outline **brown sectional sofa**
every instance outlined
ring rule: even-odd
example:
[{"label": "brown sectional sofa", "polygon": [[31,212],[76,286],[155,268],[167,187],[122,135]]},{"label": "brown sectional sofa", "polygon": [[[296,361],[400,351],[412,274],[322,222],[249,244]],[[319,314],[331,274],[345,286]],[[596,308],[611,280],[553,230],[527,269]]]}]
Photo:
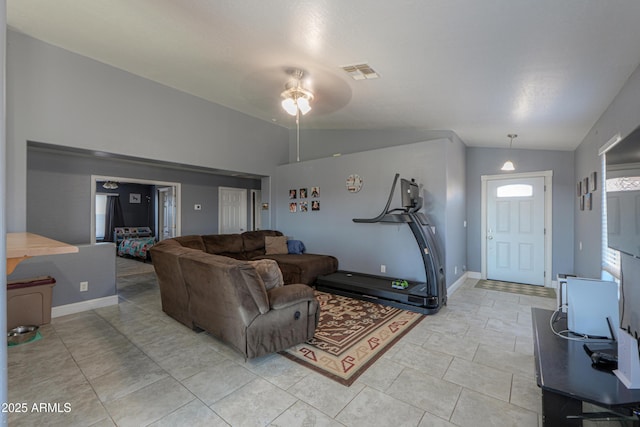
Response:
[{"label": "brown sectional sofa", "polygon": [[[258,231],[231,235],[186,236],[163,240],[150,249],[160,289],[163,311],[190,328],[201,328],[228,343],[249,358],[283,350],[312,338],[319,318],[319,307],[312,288],[305,283],[313,283],[318,274],[328,274],[337,270],[337,260],[331,256],[307,254],[295,255],[278,255],[279,271],[273,261],[256,261],[270,258],[264,251],[264,237],[283,235],[276,231]],[[265,278],[264,273],[256,264],[272,265],[280,276],[280,269],[284,278],[277,286],[272,286],[270,278]]]},{"label": "brown sectional sofa", "polygon": [[[239,234],[205,235],[201,236],[204,247],[201,249],[209,253],[242,260],[273,259],[277,261],[282,272],[285,284],[294,283],[303,283],[309,285],[313,285],[319,275],[333,274],[338,268],[338,261],[335,257],[328,255],[306,254],[282,254],[266,255],[265,244],[265,237],[284,236],[281,232],[273,230],[259,230],[246,232]],[[188,236],[190,247],[200,246],[196,241],[198,236]]]}]

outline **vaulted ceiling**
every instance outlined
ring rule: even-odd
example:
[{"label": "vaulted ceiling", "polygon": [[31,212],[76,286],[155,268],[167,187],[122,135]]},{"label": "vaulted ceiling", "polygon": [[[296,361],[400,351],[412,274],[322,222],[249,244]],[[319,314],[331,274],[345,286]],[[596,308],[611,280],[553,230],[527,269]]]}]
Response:
[{"label": "vaulted ceiling", "polygon": [[[301,119],[303,129],[403,129],[454,130],[468,146],[508,147],[507,133],[519,133],[513,148],[572,150],[578,145],[640,63],[640,31],[634,30],[640,21],[640,0],[367,0],[89,0],[7,0],[7,19],[10,29],[247,114],[291,128],[296,122],[280,108],[281,94],[291,69],[305,70],[305,82],[315,94],[312,111]],[[353,80],[341,67],[365,63],[380,75],[377,79]]]}]

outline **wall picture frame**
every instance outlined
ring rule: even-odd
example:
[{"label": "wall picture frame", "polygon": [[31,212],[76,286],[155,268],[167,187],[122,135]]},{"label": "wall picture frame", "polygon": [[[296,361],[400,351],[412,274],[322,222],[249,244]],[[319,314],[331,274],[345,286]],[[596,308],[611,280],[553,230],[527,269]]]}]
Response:
[{"label": "wall picture frame", "polygon": [[595,171],[590,174],[589,179],[590,188],[590,192],[595,192],[597,189],[597,172]]},{"label": "wall picture frame", "polygon": [[140,204],[141,202],[141,195],[138,193],[130,193],[129,196],[129,203],[134,204]]}]

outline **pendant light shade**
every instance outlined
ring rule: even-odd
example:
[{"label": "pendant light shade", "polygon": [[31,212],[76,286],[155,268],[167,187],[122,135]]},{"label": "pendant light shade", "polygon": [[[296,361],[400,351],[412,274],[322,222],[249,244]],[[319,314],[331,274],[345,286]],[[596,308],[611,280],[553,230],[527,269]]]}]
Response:
[{"label": "pendant light shade", "polygon": [[514,171],[515,169],[513,162],[511,160],[507,160],[504,164],[501,169],[503,171]]},{"label": "pendant light shade", "polygon": [[[507,160],[504,164],[501,169],[503,171],[514,171],[515,167],[512,161],[511,160]],[[508,134],[507,137],[510,138],[510,143],[509,148],[510,152],[511,152],[513,140],[515,138],[519,135],[516,134]]]}]

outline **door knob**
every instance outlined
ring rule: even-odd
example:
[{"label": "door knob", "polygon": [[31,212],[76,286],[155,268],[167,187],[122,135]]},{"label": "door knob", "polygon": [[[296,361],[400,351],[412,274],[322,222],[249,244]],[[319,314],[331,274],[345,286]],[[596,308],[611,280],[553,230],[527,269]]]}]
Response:
[{"label": "door knob", "polygon": [[488,240],[492,240],[493,239],[493,235],[492,237],[491,235],[487,237]]}]

